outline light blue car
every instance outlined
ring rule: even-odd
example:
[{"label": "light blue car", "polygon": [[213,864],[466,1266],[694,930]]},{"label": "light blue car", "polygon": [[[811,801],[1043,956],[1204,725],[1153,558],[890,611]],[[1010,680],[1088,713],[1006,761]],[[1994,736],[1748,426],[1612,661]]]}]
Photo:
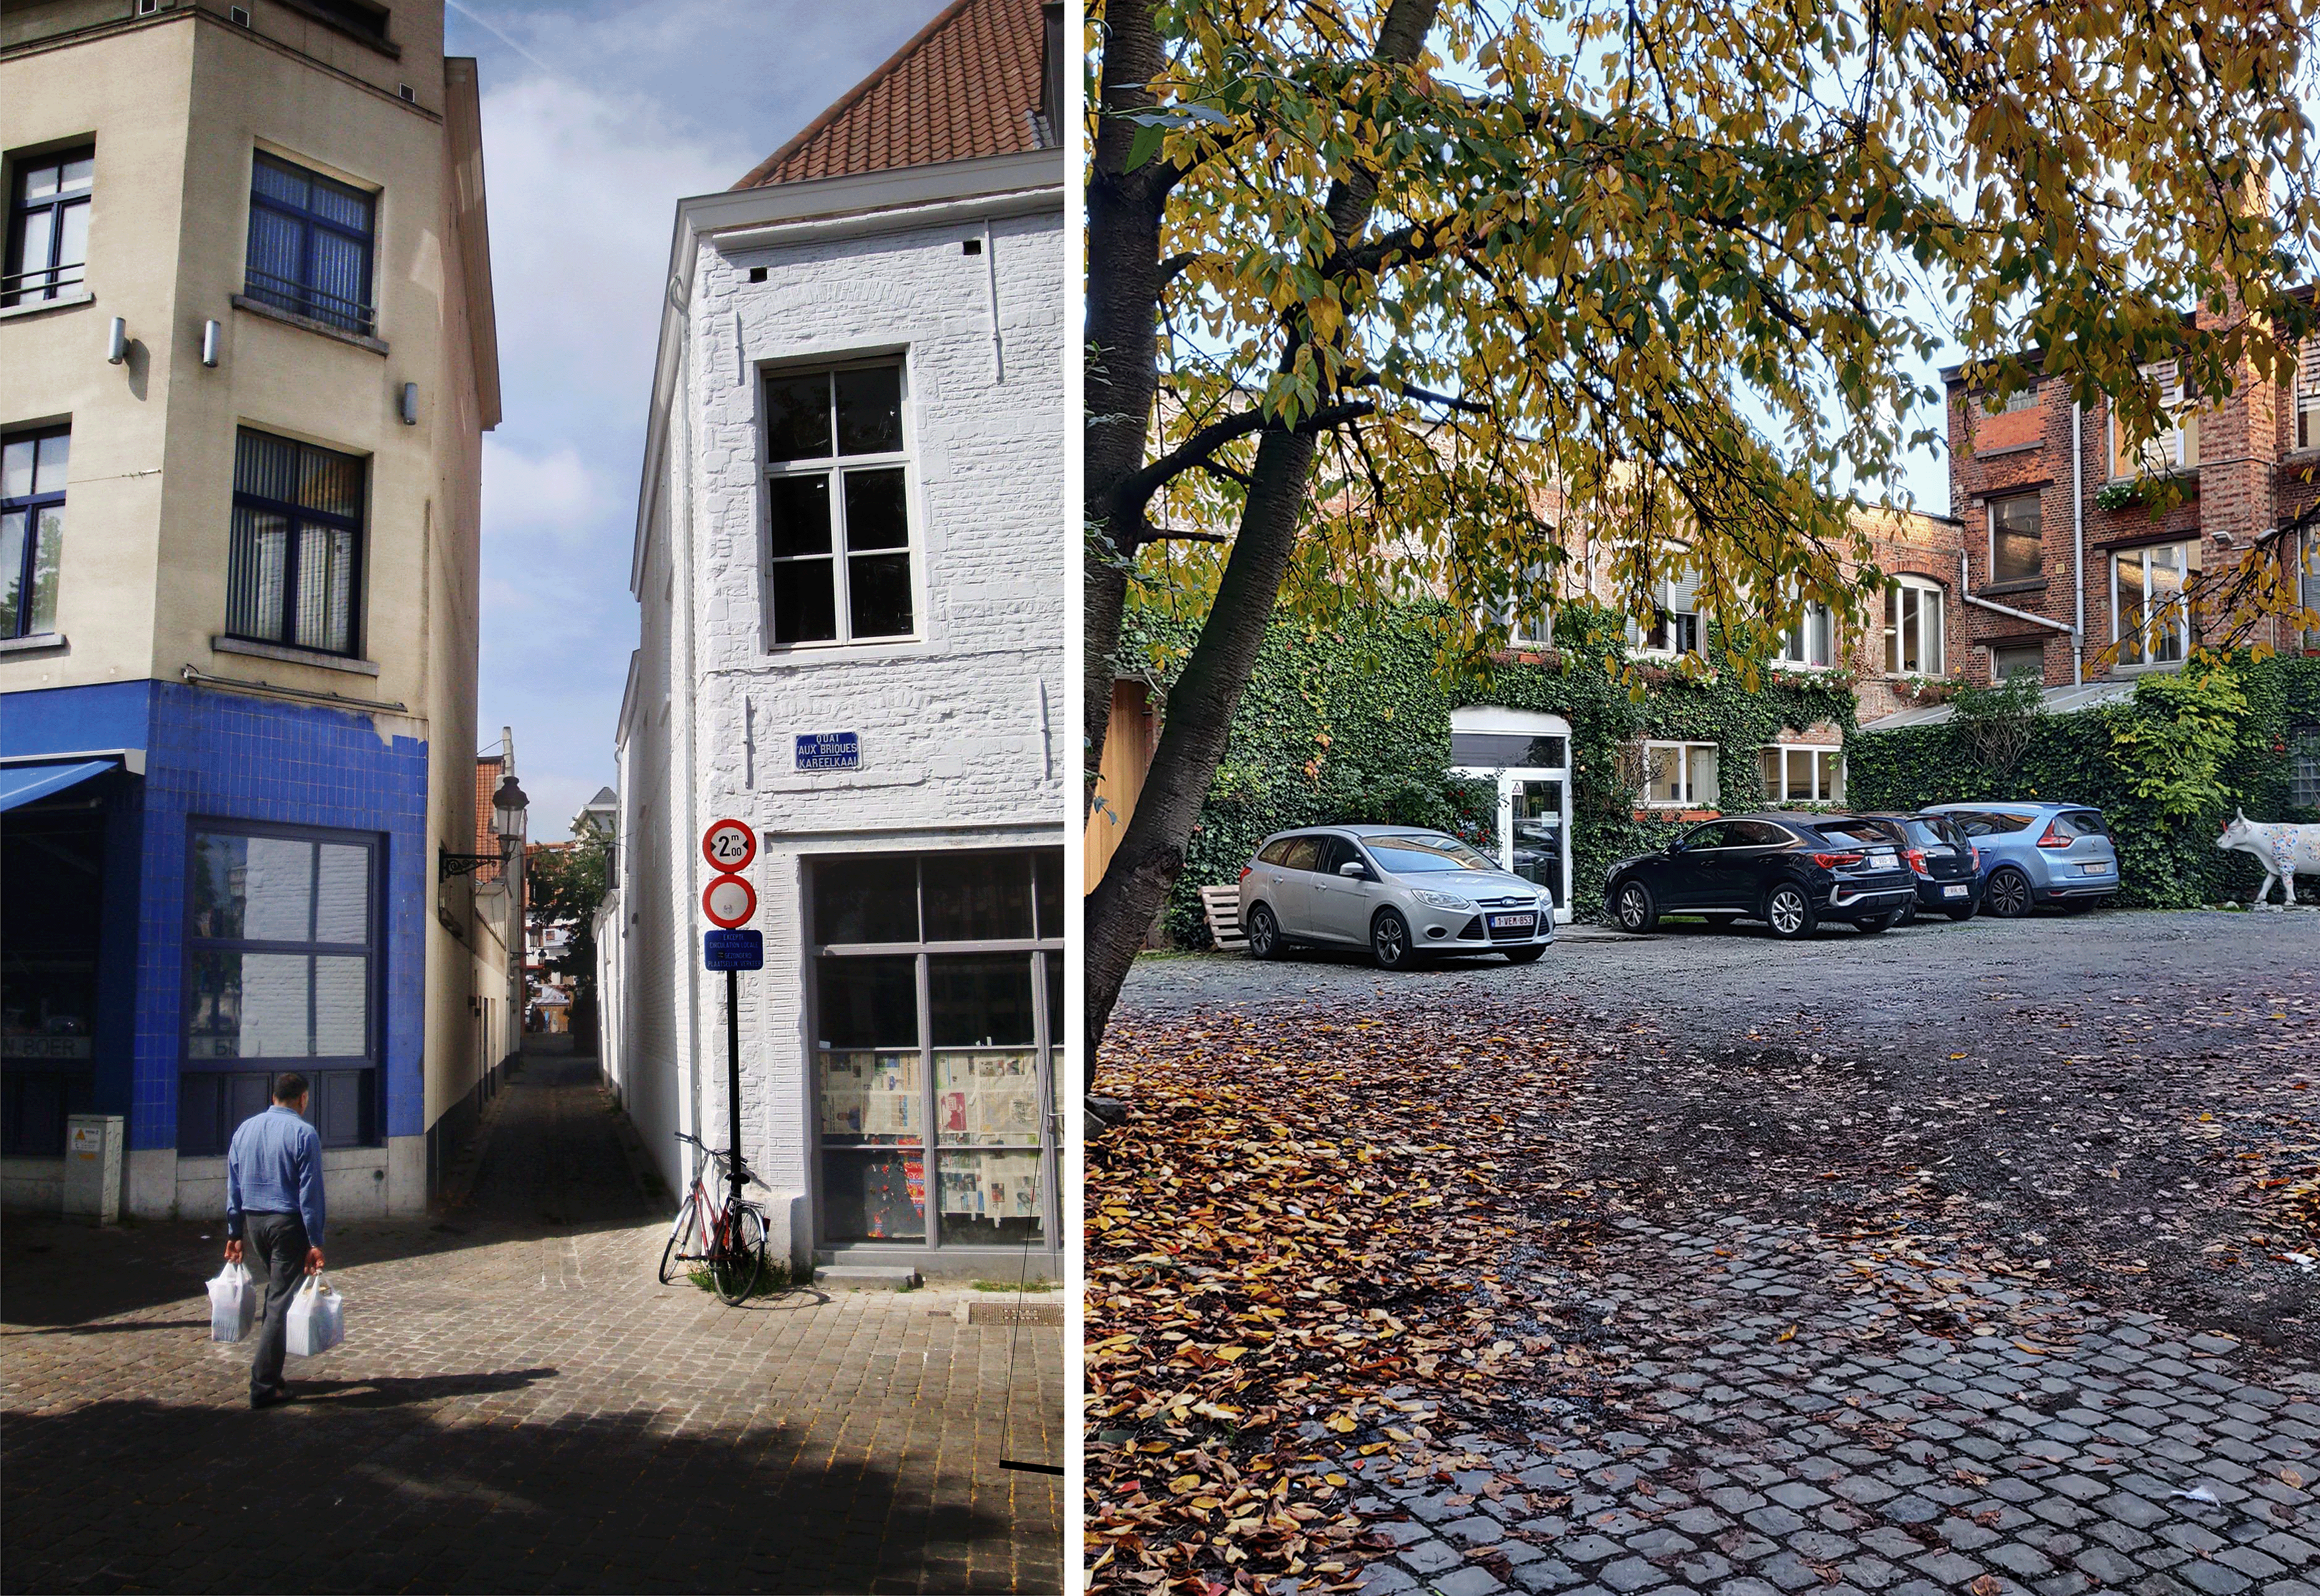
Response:
[{"label": "light blue car", "polygon": [[1933,805],[1923,812],[1947,815],[1979,851],[1983,911],[2000,918],[2020,918],[2038,905],[2058,905],[2069,912],[2080,912],[2116,894],[2120,884],[2117,852],[2101,812],[2083,804],[2036,801]]}]

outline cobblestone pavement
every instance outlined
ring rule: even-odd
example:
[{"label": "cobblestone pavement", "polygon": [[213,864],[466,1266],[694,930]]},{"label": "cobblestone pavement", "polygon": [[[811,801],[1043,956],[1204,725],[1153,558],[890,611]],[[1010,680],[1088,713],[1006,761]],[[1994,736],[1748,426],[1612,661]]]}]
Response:
[{"label": "cobblestone pavement", "polygon": [[964,1292],[792,1292],[731,1310],[688,1285],[660,1287],[653,1276],[667,1221],[639,1197],[592,1060],[535,1060],[495,1105],[467,1202],[430,1221],[334,1226],[330,1278],[346,1296],[347,1343],[323,1358],[288,1366],[298,1401],[258,1413],[246,1408],[248,1347],[211,1344],[201,1281],[218,1267],[219,1227],[175,1222],[96,1232],[12,1215],[0,1250],[0,1453],[7,1502],[0,1528],[0,1587],[9,1591],[1053,1591],[1060,1588],[1060,1482],[998,1467],[1001,1456],[1059,1461],[1061,1345],[1054,1328],[968,1325]]},{"label": "cobblestone pavement", "polygon": [[[1542,1068],[1535,1093],[1510,1093],[1496,1125],[1416,1129],[1450,1167],[1524,1162],[1524,1186],[1563,1195],[1509,1201],[1538,1235],[1464,1284],[1503,1334],[1504,1381],[1483,1401],[1470,1384],[1397,1385],[1383,1393],[1400,1412],[1342,1438],[1308,1423],[1306,1474],[1342,1471],[1367,1532],[1348,1582],[1374,1593],[1773,1591],[2320,1594],[2320,1209],[2290,1203],[2320,1173],[2320,915],[2105,914],[1921,927],[1873,939],[1835,930],[1805,946],[1673,925],[1652,939],[1570,941],[1529,968],[1475,961],[1396,976],[1328,954],[1264,966],[1219,955],[1142,961],[1123,993],[1120,1024],[1178,1029],[1237,1014],[1279,1029],[1323,1018],[1442,1039],[1503,1020],[1565,1027],[1584,1066]],[[1286,1056],[1320,1040],[1274,1037]]]}]

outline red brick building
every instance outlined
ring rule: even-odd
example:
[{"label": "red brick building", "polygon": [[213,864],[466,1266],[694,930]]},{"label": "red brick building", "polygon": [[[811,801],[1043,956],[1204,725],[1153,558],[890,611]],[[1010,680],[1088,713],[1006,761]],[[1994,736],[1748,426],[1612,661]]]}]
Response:
[{"label": "red brick building", "polygon": [[[2320,340],[2309,340],[2287,381],[2267,381],[2243,363],[2231,397],[2209,408],[2178,407],[2176,429],[2133,451],[2121,440],[2107,403],[2074,410],[2063,382],[2049,378],[2006,398],[1993,414],[1987,394],[1966,385],[1959,367],[1946,370],[1953,511],[1961,523],[1962,564],[1938,576],[1960,595],[1953,608],[1951,672],[1981,683],[2031,672],[2050,686],[2113,680],[2177,667],[2199,640],[2216,641],[2215,616],[2200,614],[2203,590],[2265,535],[2304,516],[2320,493]],[[2268,553],[2310,607],[2320,606],[2320,533],[2308,528],[2280,539]],[[2299,631],[2290,620],[2264,619],[2244,641],[2267,643],[2284,652],[2320,651],[2320,632]],[[2174,477],[2186,491],[2182,503],[2157,515],[2142,503],[2120,503],[2131,485],[2153,474]],[[2175,383],[2171,362],[2148,368],[2165,394]]]}]

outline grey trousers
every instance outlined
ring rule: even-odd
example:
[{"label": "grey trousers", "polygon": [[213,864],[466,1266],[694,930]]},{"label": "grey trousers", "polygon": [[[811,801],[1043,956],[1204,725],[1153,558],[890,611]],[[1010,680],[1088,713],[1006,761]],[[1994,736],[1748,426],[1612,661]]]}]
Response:
[{"label": "grey trousers", "polygon": [[293,1295],[303,1283],[305,1259],[310,1245],[299,1214],[261,1211],[244,1214],[246,1265],[266,1282],[267,1294],[250,1374],[252,1394],[268,1393],[281,1385],[285,1352],[286,1314]]}]

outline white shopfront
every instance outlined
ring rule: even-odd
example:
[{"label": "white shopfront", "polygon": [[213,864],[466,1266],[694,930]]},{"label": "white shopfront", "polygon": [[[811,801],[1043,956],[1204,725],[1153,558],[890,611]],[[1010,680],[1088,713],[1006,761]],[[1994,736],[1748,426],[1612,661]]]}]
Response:
[{"label": "white shopfront", "polygon": [[1551,713],[1491,705],[1472,705],[1452,710],[1451,747],[1454,775],[1495,782],[1498,798],[1495,834],[1499,862],[1506,869],[1549,890],[1558,923],[1571,920],[1571,865],[1572,803],[1569,761],[1571,730],[1568,721]]}]

